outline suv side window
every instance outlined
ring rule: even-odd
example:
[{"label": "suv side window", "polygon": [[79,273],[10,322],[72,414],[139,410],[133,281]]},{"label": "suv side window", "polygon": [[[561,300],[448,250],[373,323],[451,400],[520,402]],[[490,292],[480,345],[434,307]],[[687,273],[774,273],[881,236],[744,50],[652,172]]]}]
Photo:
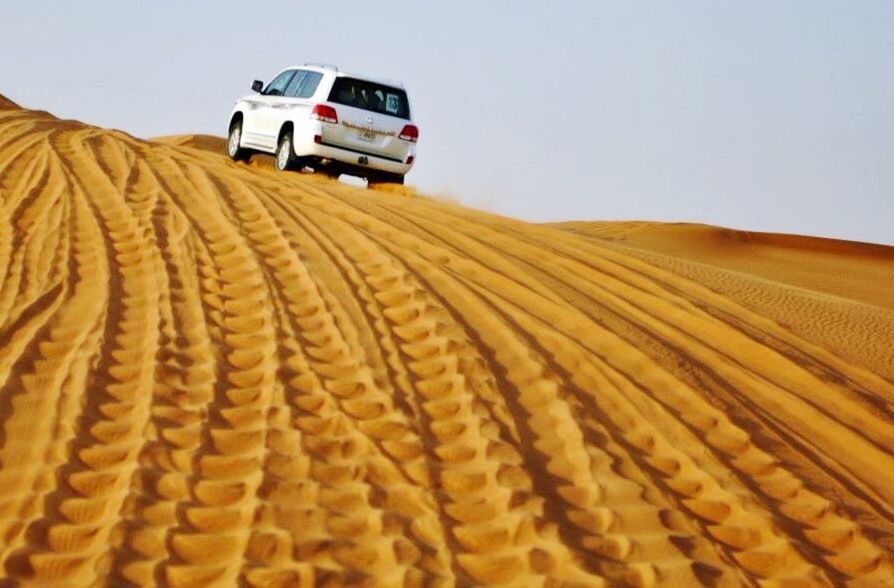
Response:
[{"label": "suv side window", "polygon": [[285,91],[285,96],[301,98],[309,98],[313,95],[322,78],[322,73],[305,70],[296,70],[295,74]]},{"label": "suv side window", "polygon": [[309,98],[314,94],[323,76],[318,72],[307,71],[305,76],[298,91],[298,97],[303,98]]},{"label": "suv side window", "polygon": [[275,96],[282,96],[286,88],[295,72],[295,70],[288,70],[280,74],[272,81],[270,83],[264,91],[264,95]]},{"label": "suv side window", "polygon": [[286,88],[284,92],[284,96],[289,97],[299,97],[299,88],[309,72],[305,70],[296,70],[294,75]]}]

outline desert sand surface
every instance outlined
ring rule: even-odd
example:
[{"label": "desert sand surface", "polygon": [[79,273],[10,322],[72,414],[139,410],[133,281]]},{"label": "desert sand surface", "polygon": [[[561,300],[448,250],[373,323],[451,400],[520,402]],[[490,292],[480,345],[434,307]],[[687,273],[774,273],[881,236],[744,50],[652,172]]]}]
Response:
[{"label": "desert sand surface", "polygon": [[[226,138],[212,135],[200,134],[186,134],[157,137],[150,140],[170,145],[198,149],[218,156],[225,157],[227,152],[227,142]],[[243,164],[252,167],[274,170],[274,156],[263,153],[255,153],[250,160]]]},{"label": "desert sand surface", "polygon": [[689,278],[730,297],[798,334],[829,349],[894,382],[894,247],[881,245],[793,235],[752,232],[688,223],[662,223],[641,221],[557,222],[553,226],[593,239]]},{"label": "desert sand surface", "polygon": [[[323,178],[236,164],[194,140],[147,141],[2,103],[0,114],[0,571],[8,584],[211,586],[472,586],[892,586],[894,528],[894,388],[851,342],[848,354],[788,326],[758,306],[610,240],[562,228],[522,223],[421,196],[362,190]],[[851,300],[884,317],[892,305],[851,273],[840,279],[860,281]],[[890,351],[894,335],[877,333],[877,357]],[[790,271],[807,280],[796,256]]]}]

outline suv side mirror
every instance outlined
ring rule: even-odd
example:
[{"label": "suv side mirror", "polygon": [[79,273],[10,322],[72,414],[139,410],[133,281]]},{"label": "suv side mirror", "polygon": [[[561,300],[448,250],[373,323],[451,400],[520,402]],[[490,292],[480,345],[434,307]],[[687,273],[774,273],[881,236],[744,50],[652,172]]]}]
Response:
[{"label": "suv side mirror", "polygon": [[251,87],[252,91],[260,93],[263,89],[263,82],[260,80],[254,80]]}]

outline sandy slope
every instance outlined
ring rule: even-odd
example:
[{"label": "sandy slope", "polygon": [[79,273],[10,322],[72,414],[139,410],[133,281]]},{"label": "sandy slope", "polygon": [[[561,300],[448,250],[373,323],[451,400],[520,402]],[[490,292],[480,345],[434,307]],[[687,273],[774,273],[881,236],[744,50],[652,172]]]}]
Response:
[{"label": "sandy slope", "polygon": [[194,585],[455,585],[882,585],[891,579],[894,544],[894,386],[867,368],[808,340],[722,293],[596,239],[483,214],[437,201],[373,193],[317,178],[247,167],[191,147],[146,142],[36,112],[0,109],[0,556],[0,571],[9,578],[70,583]]},{"label": "sandy slope", "polygon": [[894,247],[791,235],[748,232],[696,224],[621,221],[617,222],[576,222],[560,223],[553,226],[590,238],[699,282],[774,320],[796,333],[894,382]]}]

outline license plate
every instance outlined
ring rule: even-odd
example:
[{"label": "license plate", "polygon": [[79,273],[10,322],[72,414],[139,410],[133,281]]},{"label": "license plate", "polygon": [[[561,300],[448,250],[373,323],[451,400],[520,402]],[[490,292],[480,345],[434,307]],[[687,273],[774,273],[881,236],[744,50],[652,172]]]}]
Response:
[{"label": "license plate", "polygon": [[368,131],[358,131],[358,140],[365,142],[370,143],[374,142],[376,138],[376,134],[372,132]]}]

